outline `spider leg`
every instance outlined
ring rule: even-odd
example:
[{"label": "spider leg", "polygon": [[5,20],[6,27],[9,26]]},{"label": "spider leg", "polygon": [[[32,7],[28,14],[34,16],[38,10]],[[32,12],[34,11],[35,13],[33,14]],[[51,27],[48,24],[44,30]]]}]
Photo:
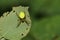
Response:
[{"label": "spider leg", "polygon": [[20,19],[19,15],[16,13],[17,17]]},{"label": "spider leg", "polygon": [[3,37],[1,38],[0,39],[1,40],[9,40]]},{"label": "spider leg", "polygon": [[16,12],[17,17],[19,18],[18,21],[19,22],[17,26],[18,28],[21,23],[20,18]]},{"label": "spider leg", "polygon": [[19,26],[21,23],[21,22],[20,20],[17,26],[18,28]]},{"label": "spider leg", "polygon": [[29,27],[29,24],[27,20],[25,20],[25,22]]}]

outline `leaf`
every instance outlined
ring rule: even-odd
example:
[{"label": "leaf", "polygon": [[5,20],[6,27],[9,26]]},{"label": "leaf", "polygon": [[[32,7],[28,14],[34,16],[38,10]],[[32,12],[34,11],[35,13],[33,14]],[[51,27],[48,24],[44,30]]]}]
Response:
[{"label": "leaf", "polygon": [[37,21],[33,21],[33,26],[32,24],[31,32],[30,32],[33,37],[37,40],[51,40],[55,38],[57,35],[59,39],[60,33],[60,15],[56,15],[51,17],[45,18],[40,19],[42,20]]},{"label": "leaf", "polygon": [[44,14],[53,15],[60,14],[60,10],[59,12],[60,8],[60,0],[31,0],[30,4],[30,8],[31,10],[30,11],[33,15],[32,16],[35,14],[39,13],[42,14],[43,13]]},{"label": "leaf", "polygon": [[[28,7],[25,7],[20,6],[16,7],[13,7],[13,8],[11,12],[8,12],[4,13],[3,17],[0,18],[0,38],[4,37],[5,38],[11,40],[19,40],[26,36],[28,33],[31,27],[31,22],[28,10]],[[18,14],[22,11],[24,11],[26,15],[26,19],[29,23],[29,27],[25,22],[20,24],[18,28],[17,27],[17,26],[19,22],[20,21],[22,20],[20,20],[18,21],[19,18],[17,17],[16,12]],[[9,13],[9,14],[8,15],[8,13]],[[28,18],[28,16],[29,16],[29,17]]]}]

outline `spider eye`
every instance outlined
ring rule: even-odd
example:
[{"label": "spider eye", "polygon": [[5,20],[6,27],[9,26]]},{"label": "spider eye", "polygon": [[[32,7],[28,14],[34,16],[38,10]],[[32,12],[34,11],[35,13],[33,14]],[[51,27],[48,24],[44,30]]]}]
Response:
[{"label": "spider eye", "polygon": [[24,12],[20,12],[19,15],[19,17],[23,19],[25,17],[25,13]]}]

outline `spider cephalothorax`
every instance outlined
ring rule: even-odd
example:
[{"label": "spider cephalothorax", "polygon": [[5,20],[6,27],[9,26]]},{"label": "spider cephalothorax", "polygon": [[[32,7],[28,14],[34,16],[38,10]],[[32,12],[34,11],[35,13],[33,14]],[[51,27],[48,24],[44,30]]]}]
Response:
[{"label": "spider cephalothorax", "polygon": [[28,23],[26,19],[26,15],[25,12],[21,11],[18,15],[16,12],[16,14],[19,19],[18,22],[19,20],[19,24],[17,26],[18,28],[20,24],[25,22],[28,26]]}]

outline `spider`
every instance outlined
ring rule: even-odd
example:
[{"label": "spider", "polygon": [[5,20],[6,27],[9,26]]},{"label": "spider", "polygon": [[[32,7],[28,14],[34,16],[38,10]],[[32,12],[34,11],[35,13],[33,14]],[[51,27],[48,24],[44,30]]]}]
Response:
[{"label": "spider", "polygon": [[18,28],[20,24],[25,22],[28,26],[29,25],[26,19],[26,15],[25,12],[21,11],[18,16],[17,12],[16,14],[19,19],[18,21],[19,21],[18,25],[17,26]]}]

